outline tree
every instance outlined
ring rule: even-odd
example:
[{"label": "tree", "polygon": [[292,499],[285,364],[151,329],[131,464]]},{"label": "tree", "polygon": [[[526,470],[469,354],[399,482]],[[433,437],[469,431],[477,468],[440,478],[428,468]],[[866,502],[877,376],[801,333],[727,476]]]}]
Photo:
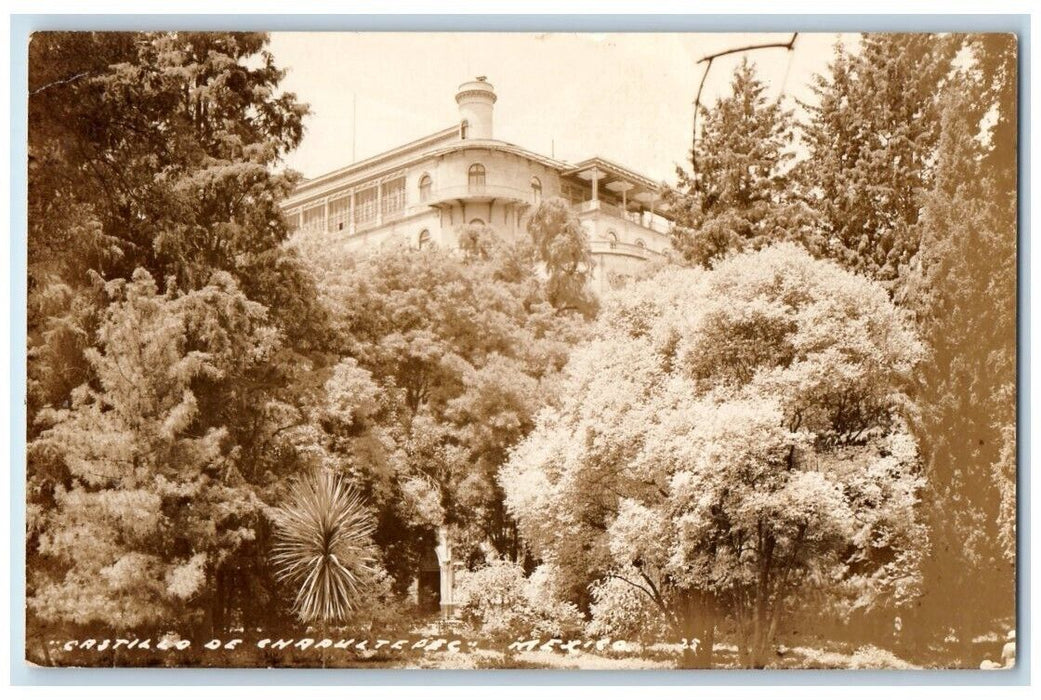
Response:
[{"label": "tree", "polygon": [[[1012,35],[969,35],[964,41],[971,61],[950,79],[943,106],[934,184],[924,196],[923,214],[915,230],[922,242],[902,294],[905,304],[915,310],[929,351],[918,373],[915,397],[918,409],[913,426],[921,442],[929,486],[929,519],[934,547],[926,567],[927,584],[919,627],[928,634],[954,627],[967,652],[971,639],[1015,618],[1016,474],[1016,49]],[[977,603],[952,616],[951,601],[972,600]],[[965,663],[974,667],[978,660],[965,658]]]},{"label": "tree", "polygon": [[[149,272],[161,289],[172,276],[182,290],[206,286],[214,269],[230,273],[250,298],[269,306],[279,325],[291,330],[290,338],[311,337],[315,320],[305,285],[291,256],[278,246],[288,233],[279,208],[296,179],[291,172],[276,174],[272,168],[301,138],[306,107],[277,87],[284,74],[264,48],[268,38],[264,34],[203,32],[109,33],[97,32],[37,32],[29,46],[28,284],[29,294],[29,423],[31,436],[37,409],[64,402],[70,391],[90,377],[81,352],[92,343],[100,299],[91,280],[91,272],[106,280],[128,279],[139,266]],[[300,292],[299,298],[276,290]]]},{"label": "tree", "polygon": [[596,313],[596,300],[587,286],[593,269],[593,264],[588,237],[580,221],[565,199],[553,198],[542,202],[528,221],[527,228],[534,246],[536,259],[544,265],[547,276],[546,295],[553,307],[562,311],[578,311],[588,318]]},{"label": "tree", "polygon": [[716,626],[732,627],[744,665],[762,666],[785,613],[811,590],[866,606],[910,603],[917,591],[918,561],[925,538],[917,513],[920,487],[915,444],[901,417],[907,399],[902,390],[921,351],[908,321],[892,304],[880,286],[813,258],[791,244],[733,257],[710,271],[667,271],[607,301],[590,340],[571,355],[558,404],[540,413],[534,431],[515,449],[500,477],[509,510],[536,556],[565,570],[579,589],[610,577],[629,585],[650,601],[676,636],[700,641],[686,663],[709,666]]},{"label": "tree", "polygon": [[296,176],[272,168],[300,141],[306,107],[278,88],[283,74],[266,50],[264,34],[161,32],[143,33],[47,32],[34,34],[29,49],[28,527],[27,536],[29,627],[45,624],[152,625],[163,621],[201,629],[221,628],[248,610],[255,620],[272,614],[266,605],[275,593],[268,568],[266,504],[279,498],[282,478],[305,465],[279,421],[316,401],[315,353],[328,338],[310,279],[283,242],[288,232],[279,207]]},{"label": "tree", "polygon": [[[266,35],[257,33],[181,32],[135,33],[45,32],[33,34],[29,59],[30,243],[34,271],[56,267],[83,274],[79,259],[86,256],[104,278],[125,277],[142,265],[159,281],[175,274],[183,287],[203,286],[213,268],[244,274],[256,263],[255,256],[272,251],[286,234],[279,207],[294,182],[291,174],[276,175],[269,168],[300,142],[306,110],[291,93],[277,92],[284,73],[265,49]],[[53,205],[80,213],[70,224],[90,227],[89,235],[78,239]]]},{"label": "tree", "polygon": [[735,71],[728,96],[718,99],[711,109],[699,105],[703,125],[691,157],[692,172],[677,168],[680,189],[667,191],[667,199],[677,217],[673,231],[673,245],[687,261],[708,267],[730,253],[754,249],[782,240],[798,239],[806,214],[790,194],[789,177],[790,163],[793,158],[793,120],[791,111],[784,110],[778,101],[770,101],[766,95],[766,86],[757,78],[754,65],[745,58]]},{"label": "tree", "polygon": [[[140,269],[128,284],[119,279],[104,286],[114,302],[103,313],[96,346],[85,354],[98,388],[84,384],[71,395],[69,408],[42,410],[43,431],[29,445],[29,462],[35,466],[30,481],[28,531],[36,540],[30,566],[28,605],[41,619],[52,622],[101,623],[122,631],[176,619],[198,627],[223,590],[208,584],[223,565],[243,555],[256,538],[261,505],[230,448],[229,430],[200,409],[199,393],[211,383],[223,390],[244,382],[277,346],[277,331],[268,324],[264,307],[247,299],[228,275],[216,275],[209,286],[183,294],[171,286],[162,295],[148,273]],[[47,492],[32,493],[34,484],[54,483]]]},{"label": "tree", "polygon": [[[554,387],[555,379],[583,325],[580,315],[559,313],[547,300],[546,286],[534,273],[534,264],[527,247],[506,245],[487,227],[469,227],[460,233],[461,250],[385,248],[358,259],[335,259],[311,253],[310,245],[319,243],[302,237],[296,241],[315,270],[323,304],[340,312],[333,318],[343,354],[370,376],[386,404],[371,420],[379,435],[386,488],[377,495],[364,494],[381,516],[374,536],[401,591],[409,585],[421,555],[434,546],[436,529],[448,527],[457,556],[484,559],[479,547],[486,545],[513,561],[524,554],[513,521],[505,512],[496,475],[510,448],[532,429],[534,414]],[[369,473],[359,483],[372,483],[376,475]]]},{"label": "tree", "polygon": [[812,86],[817,103],[804,105],[811,117],[802,126],[801,140],[808,152],[797,173],[802,190],[815,214],[820,252],[854,271],[882,281],[892,289],[919,246],[915,228],[922,206],[921,196],[931,185],[934,172],[934,154],[939,134],[939,101],[958,43],[944,35],[907,33],[862,35],[857,53],[851,55],[840,42],[827,76],[817,75]]}]

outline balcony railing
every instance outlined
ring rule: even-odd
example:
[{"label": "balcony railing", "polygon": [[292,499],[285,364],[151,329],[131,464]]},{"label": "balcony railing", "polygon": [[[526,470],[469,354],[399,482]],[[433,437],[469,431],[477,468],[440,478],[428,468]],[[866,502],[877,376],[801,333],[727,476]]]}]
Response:
[{"label": "balcony railing", "polygon": [[532,189],[498,184],[484,183],[486,184],[466,184],[435,187],[431,193],[430,197],[422,203],[427,204],[433,204],[446,201],[472,198],[491,199],[510,199],[534,204],[535,198]]},{"label": "balcony railing", "polygon": [[599,212],[618,219],[629,222],[634,225],[667,236],[670,232],[670,224],[659,218],[648,216],[641,217],[641,213],[626,211],[616,205],[600,200],[589,200],[573,203],[572,207],[579,215],[595,212]]}]

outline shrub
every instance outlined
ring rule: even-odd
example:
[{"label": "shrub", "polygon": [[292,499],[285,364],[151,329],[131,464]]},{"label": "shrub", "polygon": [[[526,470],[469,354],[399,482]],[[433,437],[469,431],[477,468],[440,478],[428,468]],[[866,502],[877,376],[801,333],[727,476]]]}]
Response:
[{"label": "shrub", "polygon": [[371,538],[376,523],[358,492],[339,475],[325,469],[307,473],[292,484],[289,502],[275,511],[276,540],[272,558],[278,579],[291,585],[297,592],[293,610],[302,621],[326,624],[348,619],[377,574],[374,567],[375,553]]},{"label": "shrub", "polygon": [[593,602],[590,609],[591,619],[587,627],[588,634],[598,637],[609,637],[637,641],[646,643],[663,639],[667,635],[662,614],[648,596],[631,585],[615,577],[606,577],[591,585],[591,591]]},{"label": "shrub", "polygon": [[560,600],[555,594],[555,585],[548,570],[541,566],[528,580],[518,564],[501,559],[490,562],[487,566],[475,571],[461,573],[457,589],[462,619],[487,637],[494,639],[511,639],[519,637],[563,637],[581,630],[583,622],[582,615],[574,605]]}]

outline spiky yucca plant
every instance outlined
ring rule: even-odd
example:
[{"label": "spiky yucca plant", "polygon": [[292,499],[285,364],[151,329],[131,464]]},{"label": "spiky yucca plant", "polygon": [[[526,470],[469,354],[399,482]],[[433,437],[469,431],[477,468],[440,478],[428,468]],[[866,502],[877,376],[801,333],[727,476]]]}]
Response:
[{"label": "spiky yucca plant", "polygon": [[345,620],[353,609],[364,587],[373,575],[375,554],[371,536],[375,528],[375,522],[359,493],[339,475],[323,468],[304,475],[293,483],[287,504],[277,510],[274,518],[276,539],[272,558],[277,579],[292,585],[297,591],[293,610],[302,621],[324,625]]}]

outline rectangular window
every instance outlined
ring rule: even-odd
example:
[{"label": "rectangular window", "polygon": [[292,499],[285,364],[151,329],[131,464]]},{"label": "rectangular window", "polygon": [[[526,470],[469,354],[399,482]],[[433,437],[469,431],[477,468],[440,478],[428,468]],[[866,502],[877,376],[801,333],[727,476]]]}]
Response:
[{"label": "rectangular window", "polygon": [[302,213],[302,223],[301,230],[308,232],[321,232],[324,220],[324,204],[319,204],[308,208],[304,209]]},{"label": "rectangular window", "polygon": [[368,224],[374,222],[377,217],[377,204],[378,190],[376,185],[367,189],[356,192],[356,223],[360,225]]},{"label": "rectangular window", "polygon": [[334,200],[330,200],[329,205],[329,230],[333,232],[349,230],[350,204],[350,199],[348,195]]},{"label": "rectangular window", "polygon": [[382,186],[382,209],[384,215],[390,215],[397,214],[403,211],[405,207],[405,196],[406,192],[405,183],[405,177],[386,182]]}]

